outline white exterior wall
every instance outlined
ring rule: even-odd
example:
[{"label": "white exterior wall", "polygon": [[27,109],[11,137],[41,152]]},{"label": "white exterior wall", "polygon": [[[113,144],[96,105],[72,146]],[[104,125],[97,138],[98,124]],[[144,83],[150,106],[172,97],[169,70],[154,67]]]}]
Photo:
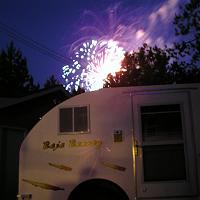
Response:
[{"label": "white exterior wall", "polygon": [[[195,171],[192,175],[192,181],[200,181],[200,143],[200,108],[199,104],[200,100],[200,93],[199,89],[190,89],[197,88],[197,85],[169,85],[167,86],[132,87],[122,88],[113,88],[103,89],[95,92],[85,93],[74,97],[60,104],[47,113],[35,127],[30,132],[24,141],[21,147],[20,156],[19,194],[32,194],[32,199],[37,200],[53,200],[55,199],[66,200],[70,193],[79,183],[95,178],[101,178],[112,181],[121,187],[127,194],[131,200],[137,195],[146,198],[154,196],[154,190],[156,190],[160,187],[148,186],[138,182],[139,177],[136,170],[137,183],[135,182],[134,173],[135,168],[139,167],[139,157],[136,157],[136,163],[134,162],[133,133],[135,138],[140,131],[140,126],[138,108],[139,105],[147,105],[180,102],[182,98],[189,95],[187,101],[192,107],[193,122],[187,126],[192,127],[190,143],[195,142],[194,147],[191,154],[196,165],[191,167]],[[59,108],[74,106],[83,106],[89,104],[90,116],[90,131],[88,134],[70,135],[59,135],[59,127]],[[121,130],[123,135],[123,142],[114,142],[113,135],[115,130]],[[53,144],[64,143],[64,147],[55,149],[51,148],[43,149],[45,141],[49,141],[51,145]],[[70,147],[69,141],[74,139],[78,142],[91,142],[84,146]],[[191,197],[190,199],[200,199],[199,194],[200,189],[198,183],[196,183],[198,187],[194,194],[199,196]],[[71,168],[71,171],[60,169],[54,166],[63,165]],[[50,190],[50,185],[59,187]],[[99,141],[103,144],[98,148],[97,145]],[[153,191],[144,193],[147,188]],[[182,199],[189,199],[186,195]],[[159,95],[160,91],[164,95]],[[115,169],[119,166],[122,168]],[[158,196],[160,194],[155,192]],[[161,192],[163,188],[160,188]]]}]

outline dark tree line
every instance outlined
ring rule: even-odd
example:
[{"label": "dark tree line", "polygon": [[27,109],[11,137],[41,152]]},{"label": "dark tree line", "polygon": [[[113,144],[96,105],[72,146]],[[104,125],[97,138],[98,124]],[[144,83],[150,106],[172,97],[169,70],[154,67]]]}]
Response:
[{"label": "dark tree line", "polygon": [[[33,93],[37,92],[41,89],[39,84],[34,82],[34,80],[31,74],[29,73],[27,61],[25,57],[23,56],[21,51],[15,47],[13,42],[10,42],[5,50],[4,49],[0,50],[0,97],[20,97],[32,94]],[[59,86],[63,85],[56,79],[54,75],[51,75],[45,82],[42,88],[48,89]],[[71,96],[74,96],[81,93],[85,92],[86,91],[82,88],[78,88],[78,91],[74,90],[71,92]]]},{"label": "dark tree line", "polygon": [[39,84],[34,84],[33,79],[33,77],[29,74],[27,66],[27,61],[22,55],[21,51],[15,48],[13,42],[12,42],[8,45],[6,50],[1,50],[0,53],[0,95],[6,97],[14,96],[15,97],[22,96],[38,90],[39,88]]},{"label": "dark tree line", "polygon": [[169,83],[169,79],[170,79],[168,72],[167,66],[169,62],[169,57],[165,51],[157,47],[151,47],[146,44],[144,44],[137,52],[135,51],[132,53],[126,53],[125,56],[124,60],[122,62],[122,71],[116,73],[114,77],[110,74],[108,75],[107,80],[104,87],[132,86],[143,85],[161,84],[164,84]]},{"label": "dark tree line", "polygon": [[[29,72],[26,58],[24,57],[23,56],[21,51],[15,47],[13,42],[10,42],[5,50],[0,50],[0,96],[3,97],[19,97],[31,94],[40,90],[40,86],[38,83],[34,83],[34,80],[32,76]],[[57,79],[53,75],[49,77],[44,84],[43,88],[49,88],[61,85]]]}]

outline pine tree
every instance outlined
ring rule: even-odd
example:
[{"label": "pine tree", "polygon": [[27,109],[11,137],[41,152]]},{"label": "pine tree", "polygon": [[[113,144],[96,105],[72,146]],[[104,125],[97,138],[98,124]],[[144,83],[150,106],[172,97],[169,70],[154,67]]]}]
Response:
[{"label": "pine tree", "polygon": [[35,85],[33,81],[33,77],[30,75],[27,67],[27,63],[26,59],[22,54],[20,50],[15,48],[13,42],[10,42],[6,50],[1,50],[0,53],[0,96],[3,97],[18,97],[22,96],[27,95],[38,90],[39,88],[39,84]]},{"label": "pine tree", "polygon": [[54,75],[51,75],[49,78],[49,80],[48,78],[44,84],[44,88],[52,88],[57,86],[61,86],[61,83],[56,79]]}]

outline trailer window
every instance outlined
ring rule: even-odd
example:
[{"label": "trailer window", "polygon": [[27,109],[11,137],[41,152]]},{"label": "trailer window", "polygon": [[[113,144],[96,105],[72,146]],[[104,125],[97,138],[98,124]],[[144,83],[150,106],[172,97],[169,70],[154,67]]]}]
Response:
[{"label": "trailer window", "polygon": [[171,104],[173,105],[165,105],[151,106],[147,106],[141,107],[142,127],[143,141],[155,140],[174,139],[182,139],[182,127],[181,116],[180,105],[176,104]]},{"label": "trailer window", "polygon": [[181,108],[179,104],[174,104],[170,105],[143,106],[140,108],[141,113],[142,132],[143,154],[143,163],[144,181],[163,181],[182,180],[186,180],[186,168],[185,164],[184,143],[183,137],[182,118]]},{"label": "trailer window", "polygon": [[84,133],[89,131],[89,117],[88,106],[84,106],[82,107],[75,107],[65,108],[61,108],[59,112],[59,129],[60,133],[64,134],[65,133]]},{"label": "trailer window", "polygon": [[159,145],[147,146],[143,148],[144,168],[144,181],[160,181],[179,180],[185,180],[186,178],[185,161],[184,152],[184,148],[183,144],[174,144],[168,145]]},{"label": "trailer window", "polygon": [[72,116],[73,113],[72,110],[73,112],[72,108],[62,108],[64,109],[60,109],[60,132],[72,132],[73,130],[73,125],[72,127],[73,123],[72,118],[73,114]]},{"label": "trailer window", "polygon": [[88,130],[88,122],[87,111],[87,107],[75,107],[74,110],[74,130],[75,132],[84,131],[84,132]]}]

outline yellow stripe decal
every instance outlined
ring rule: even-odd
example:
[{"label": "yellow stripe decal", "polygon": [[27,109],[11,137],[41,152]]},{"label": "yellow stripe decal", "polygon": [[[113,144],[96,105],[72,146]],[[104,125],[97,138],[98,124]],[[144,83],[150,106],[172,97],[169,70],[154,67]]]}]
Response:
[{"label": "yellow stripe decal", "polygon": [[102,162],[103,165],[110,168],[121,171],[125,171],[126,169],[126,168],[115,164],[104,162]]},{"label": "yellow stripe decal", "polygon": [[56,191],[59,190],[64,190],[64,188],[59,187],[45,183],[34,181],[26,179],[22,179],[22,181],[26,182],[36,187],[39,187],[43,189],[52,190]]},{"label": "yellow stripe decal", "polygon": [[68,171],[72,171],[72,168],[68,166],[64,165],[62,165],[51,163],[49,162],[48,164],[53,167],[63,170]]}]

